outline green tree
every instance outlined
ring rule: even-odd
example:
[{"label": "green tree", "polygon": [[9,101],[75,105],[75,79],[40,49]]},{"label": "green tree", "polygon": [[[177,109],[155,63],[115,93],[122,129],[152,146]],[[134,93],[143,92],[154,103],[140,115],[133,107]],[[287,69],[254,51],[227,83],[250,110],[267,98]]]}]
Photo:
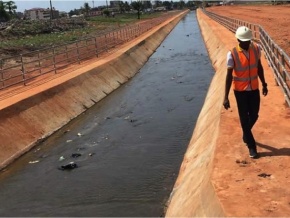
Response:
[{"label": "green tree", "polygon": [[162,1],[155,1],[155,7],[161,7],[163,3]]},{"label": "green tree", "polygon": [[163,7],[164,5],[168,11],[169,10],[172,8],[171,2],[167,1],[164,1],[163,3]]},{"label": "green tree", "polygon": [[152,4],[151,1],[143,1],[143,6],[145,9],[152,8]]},{"label": "green tree", "polygon": [[185,3],[184,0],[180,0],[179,5],[179,9],[183,9],[185,7]]},{"label": "green tree", "polygon": [[125,12],[124,2],[122,1],[120,1],[119,4],[119,11],[121,14]]},{"label": "green tree", "polygon": [[72,10],[71,9],[68,13],[70,17],[73,15],[74,15],[74,11]]},{"label": "green tree", "polygon": [[179,7],[179,2],[172,2],[173,4],[173,9],[178,9]]},{"label": "green tree", "polygon": [[106,15],[106,17],[109,17],[110,13],[111,12],[107,9],[104,9],[103,12],[104,15]]},{"label": "green tree", "polygon": [[78,9],[73,9],[75,10],[71,10],[69,13],[69,15],[70,17],[74,15],[79,15],[80,14]]},{"label": "green tree", "polygon": [[197,6],[201,3],[200,2],[191,0],[192,1],[188,1],[187,3],[187,7],[192,10],[194,10],[199,7]]},{"label": "green tree", "polygon": [[132,1],[131,5],[133,8],[133,9],[137,10],[137,16],[139,20],[140,18],[141,12],[143,9],[143,5],[141,0],[138,0],[133,2]]},{"label": "green tree", "polygon": [[8,13],[6,12],[4,2],[1,0],[0,1],[0,21],[5,22],[9,20],[9,18],[10,18]]},{"label": "green tree", "polygon": [[14,1],[7,1],[9,2],[4,2],[4,6],[8,11],[9,15],[12,17],[16,12],[17,7]]},{"label": "green tree", "polygon": [[126,12],[129,12],[131,8],[131,7],[127,1],[124,3],[124,8]]},{"label": "green tree", "polygon": [[83,10],[85,14],[85,16],[88,16],[91,8],[87,2],[85,2],[83,8]]}]

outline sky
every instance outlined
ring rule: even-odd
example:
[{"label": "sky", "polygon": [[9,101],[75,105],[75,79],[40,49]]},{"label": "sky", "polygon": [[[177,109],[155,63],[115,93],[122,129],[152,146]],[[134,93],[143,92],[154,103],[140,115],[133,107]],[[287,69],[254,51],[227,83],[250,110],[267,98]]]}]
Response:
[{"label": "sky", "polygon": [[[91,7],[95,7],[103,5],[106,5],[106,1],[98,0],[51,0],[52,5],[56,10],[69,12],[71,10],[78,9],[83,6],[86,1],[90,6]],[[36,7],[43,8],[50,8],[50,0],[33,0],[35,1],[27,0],[14,0],[15,3],[17,7],[16,11],[19,12],[24,12],[25,9],[38,8]],[[109,0],[108,0],[108,4],[109,4]],[[4,0],[5,3],[6,0]]]},{"label": "sky", "polygon": [[[85,2],[89,3],[90,8],[91,7],[95,7],[103,5],[106,5],[106,0],[51,0],[52,4],[52,5],[56,10],[69,12],[71,10],[78,9],[83,6]],[[50,8],[50,0],[13,0],[15,3],[17,7],[17,12],[24,12],[25,9],[29,9],[38,7],[43,8]],[[130,2],[132,0],[122,0]],[[9,0],[3,0],[4,2]],[[109,5],[109,0],[107,0],[107,1]],[[179,0],[175,0],[173,1],[177,1]]]},{"label": "sky", "polygon": [[[75,9],[78,9],[83,6],[86,2],[88,3],[90,7],[104,6],[108,3],[109,5],[110,0],[59,0],[51,0],[52,4],[52,5],[56,10],[68,12]],[[19,12],[24,12],[25,9],[40,8],[50,8],[50,0],[11,0],[14,1],[17,7],[16,11]],[[128,1],[129,3],[133,0],[122,0],[124,1]],[[5,2],[9,0],[3,0]],[[172,0],[175,1],[180,1],[178,0]]]}]

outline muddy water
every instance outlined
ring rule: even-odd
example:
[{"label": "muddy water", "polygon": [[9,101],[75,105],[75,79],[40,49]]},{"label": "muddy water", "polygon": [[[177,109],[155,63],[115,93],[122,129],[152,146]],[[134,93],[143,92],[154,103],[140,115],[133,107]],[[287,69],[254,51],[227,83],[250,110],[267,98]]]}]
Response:
[{"label": "muddy water", "polygon": [[[175,28],[136,76],[127,83],[42,143],[37,147],[17,161],[0,175],[0,216],[130,216],[159,216],[163,214],[165,204],[173,187],[182,160],[193,131],[195,123],[202,106],[210,82],[214,72],[208,57],[199,29],[195,14],[191,12]],[[71,170],[61,170],[57,168],[72,161],[77,164],[78,168]],[[73,158],[71,154],[80,154],[81,156]]]}]

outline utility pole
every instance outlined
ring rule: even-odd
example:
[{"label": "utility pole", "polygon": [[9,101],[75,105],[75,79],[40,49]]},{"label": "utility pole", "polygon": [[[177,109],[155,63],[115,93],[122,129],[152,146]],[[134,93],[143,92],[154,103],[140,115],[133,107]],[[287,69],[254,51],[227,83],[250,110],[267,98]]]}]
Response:
[{"label": "utility pole", "polygon": [[108,9],[108,1],[106,0],[106,1],[107,11]]},{"label": "utility pole", "polygon": [[50,18],[52,21],[53,17],[52,4],[51,0],[50,1]]},{"label": "utility pole", "polygon": [[92,1],[93,5],[93,9],[94,7],[94,0]]}]

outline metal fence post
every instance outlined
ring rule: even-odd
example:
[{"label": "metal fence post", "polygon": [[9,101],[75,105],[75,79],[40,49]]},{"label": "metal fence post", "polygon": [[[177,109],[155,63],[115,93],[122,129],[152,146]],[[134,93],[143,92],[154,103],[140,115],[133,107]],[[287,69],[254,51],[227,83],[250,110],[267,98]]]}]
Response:
[{"label": "metal fence post", "polygon": [[285,57],[283,52],[281,50],[281,56],[282,70],[282,77],[285,82],[286,82],[286,76],[285,67],[286,69],[285,62]]},{"label": "metal fence post", "polygon": [[56,70],[55,57],[55,48],[53,45],[53,61],[54,71],[56,75]]},{"label": "metal fence post", "polygon": [[2,72],[3,68],[3,61],[4,60],[0,59],[0,66],[1,80],[2,85],[1,89],[4,88],[4,81],[3,70]]},{"label": "metal fence post", "polygon": [[66,60],[68,64],[69,62],[68,52],[67,49],[67,45],[65,45],[66,55]]},{"label": "metal fence post", "polygon": [[89,51],[88,46],[88,42],[86,38],[85,40],[86,46],[86,50],[87,54],[86,57],[87,59],[90,55],[88,51]]},{"label": "metal fence post", "polygon": [[40,74],[42,74],[42,70],[40,60],[40,52],[38,50],[38,65],[40,72]]},{"label": "metal fence post", "polygon": [[96,55],[98,58],[98,50],[97,41],[96,37],[94,38],[95,44],[95,49]]},{"label": "metal fence post", "polygon": [[107,53],[108,51],[108,45],[107,38],[107,34],[105,34],[105,47]]},{"label": "metal fence post", "polygon": [[80,64],[80,56],[79,52],[78,41],[76,42],[77,52],[78,63]]},{"label": "metal fence post", "polygon": [[22,53],[20,56],[21,58],[21,68],[23,83],[25,87],[26,84],[25,73],[25,69],[23,59]]}]

